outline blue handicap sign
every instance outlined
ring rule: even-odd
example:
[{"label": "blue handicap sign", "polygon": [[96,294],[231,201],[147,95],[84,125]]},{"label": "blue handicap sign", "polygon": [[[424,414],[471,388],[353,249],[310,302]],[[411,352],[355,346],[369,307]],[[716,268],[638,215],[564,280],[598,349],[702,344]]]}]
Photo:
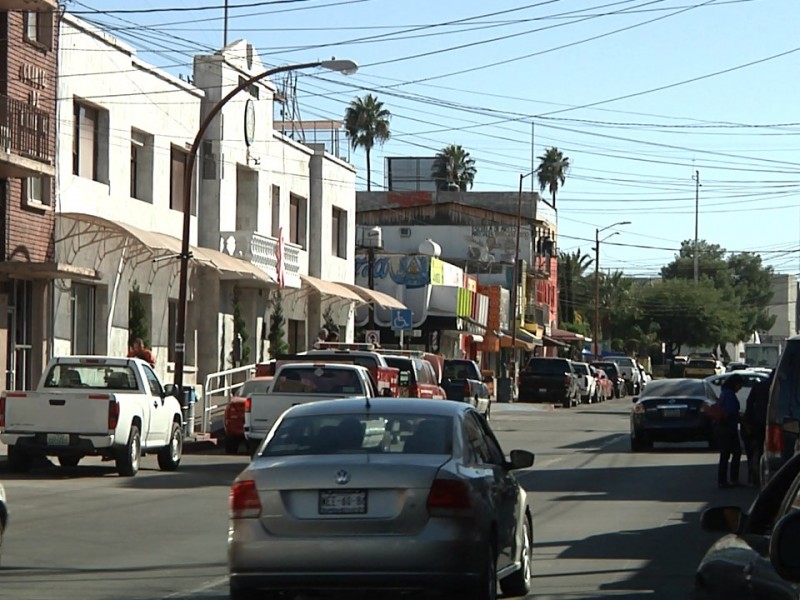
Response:
[{"label": "blue handicap sign", "polygon": [[396,331],[411,330],[413,326],[412,321],[412,311],[409,309],[391,309],[391,329]]}]

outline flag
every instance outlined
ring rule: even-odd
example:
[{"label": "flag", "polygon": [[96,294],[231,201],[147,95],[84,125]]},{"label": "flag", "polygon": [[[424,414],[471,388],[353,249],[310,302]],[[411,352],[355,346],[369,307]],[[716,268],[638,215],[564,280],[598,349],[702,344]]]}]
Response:
[{"label": "flag", "polygon": [[277,281],[279,288],[285,288],[285,250],[283,229],[282,225],[279,230],[276,253],[277,261],[276,265],[277,277]]}]

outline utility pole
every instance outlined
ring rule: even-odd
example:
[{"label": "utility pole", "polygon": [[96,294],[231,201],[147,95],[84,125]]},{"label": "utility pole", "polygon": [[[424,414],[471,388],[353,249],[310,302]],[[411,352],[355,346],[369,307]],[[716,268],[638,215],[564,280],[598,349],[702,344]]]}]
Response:
[{"label": "utility pole", "polygon": [[699,258],[698,249],[699,227],[699,195],[700,181],[699,170],[696,170],[693,178],[696,183],[696,195],[695,218],[694,252],[694,283],[697,284],[699,280]]},{"label": "utility pole", "polygon": [[223,48],[227,47],[228,41],[228,0],[225,0],[224,5],[224,11],[223,22],[224,26],[223,37]]},{"label": "utility pole", "polygon": [[594,307],[593,336],[593,345],[594,349],[593,354],[595,360],[599,359],[599,334],[600,336],[599,321],[600,312],[599,305],[599,261],[600,253],[599,228],[596,228],[595,247],[595,261],[594,284]]}]

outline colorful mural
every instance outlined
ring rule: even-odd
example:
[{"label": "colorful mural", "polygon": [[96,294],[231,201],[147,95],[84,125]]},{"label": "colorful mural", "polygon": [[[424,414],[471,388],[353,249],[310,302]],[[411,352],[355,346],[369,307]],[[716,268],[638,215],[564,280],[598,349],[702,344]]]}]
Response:
[{"label": "colorful mural", "polygon": [[[408,256],[375,257],[373,273],[375,279],[379,280],[388,278],[398,285],[403,285],[408,289],[423,288],[431,283],[431,268],[430,257],[422,255]],[[368,279],[369,273],[369,262],[367,257],[359,256],[355,260],[356,278]]]}]

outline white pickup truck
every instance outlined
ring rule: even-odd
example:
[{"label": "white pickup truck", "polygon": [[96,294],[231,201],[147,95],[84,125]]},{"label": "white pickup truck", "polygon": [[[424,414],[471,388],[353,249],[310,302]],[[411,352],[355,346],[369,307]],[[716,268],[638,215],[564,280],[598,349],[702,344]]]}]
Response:
[{"label": "white pickup truck", "polygon": [[283,412],[292,406],[322,400],[359,397],[372,398],[377,396],[369,370],[365,367],[351,364],[329,363],[300,363],[279,364],[269,390],[265,393],[252,394],[245,399],[245,414],[244,435],[251,454],[265,438]]},{"label": "white pickup truck", "polygon": [[35,457],[56,456],[61,466],[76,466],[84,456],[102,456],[104,460],[114,460],[120,476],[133,476],[138,472],[141,455],[147,452],[156,452],[161,470],[177,470],[181,459],[183,443],[181,406],[176,397],[176,388],[173,384],[162,385],[151,366],[139,359],[97,356],[54,357],[48,364],[35,391],[7,391],[0,396],[0,441],[8,445],[8,467],[15,472],[28,472]]}]

